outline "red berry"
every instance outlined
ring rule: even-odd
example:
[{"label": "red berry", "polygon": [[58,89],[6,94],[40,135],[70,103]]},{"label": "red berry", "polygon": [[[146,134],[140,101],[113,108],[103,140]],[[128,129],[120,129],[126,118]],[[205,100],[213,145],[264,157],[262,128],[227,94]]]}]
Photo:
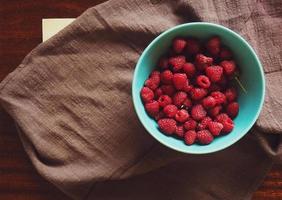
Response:
[{"label": "red berry", "polygon": [[223,67],[223,68],[226,75],[231,75],[235,72],[236,66],[234,61],[230,61],[227,60],[223,61],[219,64]]},{"label": "red berry", "polygon": [[228,119],[222,122],[223,127],[222,132],[225,133],[229,133],[233,130],[234,126],[234,124],[232,120],[233,119],[228,118]]},{"label": "red berry", "polygon": [[183,136],[184,138],[184,133],[185,133],[183,125],[179,125],[181,126],[177,126],[175,132],[176,135],[182,138]]},{"label": "red berry", "polygon": [[232,102],[236,100],[237,98],[237,92],[235,88],[229,88],[224,92],[226,93],[224,93],[228,102]]},{"label": "red berry", "polygon": [[175,119],[179,122],[183,122],[187,121],[188,117],[189,119],[189,115],[187,111],[188,110],[182,109],[180,110],[178,110],[175,116]]},{"label": "red berry", "polygon": [[205,71],[206,74],[209,78],[211,82],[216,82],[220,81],[223,74],[223,68],[220,66],[210,66],[206,68]]},{"label": "red berry", "polygon": [[175,132],[176,128],[176,121],[173,119],[164,118],[162,120],[161,118],[158,122],[158,125],[161,131],[166,134],[173,134]]},{"label": "red berry", "polygon": [[211,83],[208,77],[204,75],[199,75],[196,80],[197,84],[201,87],[206,89],[210,87]]},{"label": "red berry", "polygon": [[230,50],[226,48],[222,48],[219,54],[219,57],[223,60],[228,60],[232,58],[232,54]]},{"label": "red berry", "polygon": [[175,56],[177,57],[173,57],[169,58],[169,64],[173,67],[173,71],[179,71],[181,68],[182,70],[182,68],[186,61],[185,56]]},{"label": "red berry", "polygon": [[192,55],[196,54],[200,52],[200,45],[198,40],[194,39],[187,39],[186,51],[190,54]]},{"label": "red berry", "polygon": [[190,92],[191,98],[194,100],[199,100],[203,98],[207,95],[207,90],[202,88],[192,88],[192,90]]},{"label": "red berry", "polygon": [[216,99],[214,97],[210,96],[209,96],[205,98],[204,98],[202,102],[203,106],[207,109],[212,108],[216,105]]},{"label": "red berry", "polygon": [[165,117],[165,113],[164,115],[163,111],[160,111],[159,113],[154,116],[155,120],[157,120],[161,119]]},{"label": "red berry", "polygon": [[194,130],[190,130],[186,132],[184,136],[184,140],[187,145],[191,145],[195,142],[197,135],[195,131]]},{"label": "red berry", "polygon": [[169,67],[169,63],[167,58],[161,58],[158,63],[158,66],[162,69],[167,69]]},{"label": "red berry", "polygon": [[178,110],[176,106],[171,104],[170,105],[166,105],[163,110],[164,113],[167,117],[172,118],[174,117]]},{"label": "red berry", "polygon": [[230,119],[228,115],[226,113],[222,113],[218,115],[215,117],[215,119],[216,121],[222,123],[227,120]]},{"label": "red berry", "polygon": [[226,98],[224,94],[222,92],[218,91],[215,91],[211,93],[211,96],[216,100],[216,104],[218,105],[226,103]]},{"label": "red berry", "polygon": [[226,110],[227,114],[232,118],[234,118],[238,115],[239,109],[239,104],[237,102],[233,102],[229,104],[228,103]]},{"label": "red berry", "polygon": [[158,98],[158,102],[161,107],[165,107],[167,105],[171,104],[172,102],[171,96],[170,98],[168,95],[162,95]]},{"label": "red berry", "polygon": [[158,102],[153,100],[154,101],[145,104],[145,108],[149,115],[152,116],[156,116],[158,114],[159,110],[159,106]]},{"label": "red berry", "polygon": [[154,89],[158,88],[159,84],[157,83],[156,82],[154,79],[150,78],[145,81],[145,86],[153,90],[156,90]]},{"label": "red berry", "polygon": [[195,63],[198,70],[202,71],[203,70],[207,67],[211,65],[213,62],[213,58],[205,56],[206,55],[201,54],[197,54],[195,59]]},{"label": "red berry", "polygon": [[184,100],[183,104],[186,108],[190,108],[192,106],[192,102],[188,97]]},{"label": "red berry", "polygon": [[203,106],[199,104],[195,105],[194,105],[191,110],[191,115],[194,120],[198,121],[202,120],[205,117],[207,113]]},{"label": "red berry", "polygon": [[143,101],[143,102],[147,103],[152,101],[154,97],[154,93],[151,89],[147,87],[143,87],[141,91],[141,97]]},{"label": "red berry", "polygon": [[195,130],[197,125],[197,122],[196,121],[192,119],[188,119],[184,124],[184,128],[187,130]]},{"label": "red berry", "polygon": [[154,92],[155,98],[158,99],[163,93],[162,89],[161,88],[157,88]]},{"label": "red berry", "polygon": [[180,90],[185,87],[188,81],[186,74],[182,73],[175,73],[173,76],[173,83],[176,89],[179,90]]},{"label": "red berry", "polygon": [[197,141],[201,144],[205,145],[209,144],[213,141],[213,137],[211,133],[207,130],[201,130],[197,132]]},{"label": "red berry", "polygon": [[192,78],[194,76],[196,72],[196,68],[195,68],[194,64],[190,63],[185,63],[183,66],[183,70],[186,74],[188,78]]},{"label": "red berry", "polygon": [[210,38],[208,42],[207,43],[206,47],[208,51],[211,55],[216,56],[219,54],[220,50],[220,38],[216,36],[211,38]]},{"label": "red berry", "polygon": [[173,98],[173,104],[180,108],[183,104],[184,102],[187,98],[187,93],[180,91],[178,92],[176,92]]},{"label": "red berry", "polygon": [[173,96],[176,91],[174,87],[175,86],[169,85],[162,85],[161,87],[163,94],[165,94],[171,97]]},{"label": "red berry", "polygon": [[155,70],[151,72],[150,77],[152,78],[155,77],[153,78],[158,77],[159,78],[158,81],[160,80],[160,72],[156,70]]},{"label": "red berry", "polygon": [[217,122],[214,122],[212,121],[208,123],[208,128],[212,135],[214,136],[218,136],[222,130],[223,129],[223,125],[221,123]]},{"label": "red berry", "polygon": [[173,46],[172,44],[174,52],[178,54],[182,52],[186,46],[186,41],[184,39],[178,38],[173,41]]},{"label": "red berry", "polygon": [[188,84],[190,83],[187,81],[187,82],[183,88],[181,89],[185,92],[190,92],[192,90],[193,86]]},{"label": "red berry", "polygon": [[209,117],[205,117],[200,121],[202,122],[198,123],[197,128],[197,130],[202,130],[206,129],[210,121],[211,123],[212,119]]},{"label": "red berry", "polygon": [[209,110],[209,115],[212,117],[217,117],[215,116],[219,115],[220,111],[221,113],[222,107],[221,105],[218,105],[214,107]]},{"label": "red berry", "polygon": [[171,84],[172,82],[173,74],[170,70],[166,70],[162,72],[160,76],[161,82],[165,84]]}]

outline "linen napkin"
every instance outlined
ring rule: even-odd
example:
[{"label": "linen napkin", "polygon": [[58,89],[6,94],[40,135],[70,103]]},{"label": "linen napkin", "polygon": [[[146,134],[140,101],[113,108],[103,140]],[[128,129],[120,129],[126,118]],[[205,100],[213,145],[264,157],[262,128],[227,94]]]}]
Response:
[{"label": "linen napkin", "polygon": [[[53,37],[35,48],[23,61],[16,70],[7,76],[0,84],[0,103],[16,122],[23,145],[33,164],[40,174],[74,199],[86,199],[109,200],[116,199],[147,200],[226,199],[250,199],[253,191],[256,189],[275,159],[281,158],[281,141],[282,91],[281,87],[282,41],[281,29],[282,17],[280,0],[265,1],[241,0],[230,1],[178,0],[173,1],[163,0],[128,0],[122,1],[112,0],[87,10],[70,25]],[[267,94],[263,110],[256,124],[248,134],[238,142],[225,150],[205,155],[190,155],[177,152],[167,148],[155,141],[142,127],[134,111],[131,98],[131,84],[134,67],[144,48],[160,33],[170,27],[192,21],[205,21],[219,23],[240,33],[255,49],[263,63],[267,84]]]}]

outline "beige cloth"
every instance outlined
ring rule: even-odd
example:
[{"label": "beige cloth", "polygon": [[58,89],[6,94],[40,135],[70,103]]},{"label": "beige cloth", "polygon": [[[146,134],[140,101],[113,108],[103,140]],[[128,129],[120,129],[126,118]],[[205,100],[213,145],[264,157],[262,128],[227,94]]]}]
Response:
[{"label": "beige cloth", "polygon": [[[113,0],[89,9],[69,26],[47,42],[41,44],[26,57],[20,66],[3,80],[0,86],[0,103],[13,118],[18,126],[24,147],[32,162],[40,174],[74,199],[115,200],[119,199],[140,200],[172,200],[224,199],[233,200],[250,199],[253,191],[255,190],[281,150],[280,135],[282,131],[281,119],[282,115],[282,99],[281,78],[282,54],[281,50],[282,42],[281,26],[282,22],[282,8],[280,0],[257,1],[249,0],[210,1],[200,0],[175,1],[145,0],[131,0],[121,1]],[[131,84],[134,67],[144,48],[160,33],[170,27],[190,21],[205,21],[219,23],[238,32],[249,41],[261,58],[266,75],[267,91],[264,108],[255,126],[243,139],[226,150],[206,155],[191,155],[179,153],[163,146],[153,139],[144,129],[137,118],[132,105],[131,94]]]}]

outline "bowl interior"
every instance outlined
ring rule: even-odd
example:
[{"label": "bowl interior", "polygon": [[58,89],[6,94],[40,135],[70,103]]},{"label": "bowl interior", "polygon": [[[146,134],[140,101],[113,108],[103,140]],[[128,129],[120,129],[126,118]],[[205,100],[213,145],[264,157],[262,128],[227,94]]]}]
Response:
[{"label": "bowl interior", "polygon": [[[138,61],[134,74],[132,89],[134,105],[138,116],[147,131],[160,142],[169,147],[176,150],[187,153],[192,153],[197,154],[214,152],[226,148],[244,136],[254,123],[258,116],[261,109],[264,98],[264,77],[262,68],[259,60],[253,50],[244,39],[234,32],[222,26],[208,23],[189,23],[187,24],[179,25],[159,35],[145,50]],[[169,47],[173,39],[173,38],[181,36],[185,37],[189,36],[201,39],[206,39],[214,35],[219,35],[223,44],[227,46],[232,50],[241,72],[240,76],[240,80],[248,92],[244,93],[239,87],[239,98],[240,110],[238,115],[235,119],[235,128],[230,134],[217,138],[209,145],[203,146],[195,144],[190,146],[185,145],[183,141],[172,137],[167,136],[160,132],[157,127],[157,123],[147,115],[140,97],[140,91],[143,86],[144,82],[155,67],[158,59]]]}]

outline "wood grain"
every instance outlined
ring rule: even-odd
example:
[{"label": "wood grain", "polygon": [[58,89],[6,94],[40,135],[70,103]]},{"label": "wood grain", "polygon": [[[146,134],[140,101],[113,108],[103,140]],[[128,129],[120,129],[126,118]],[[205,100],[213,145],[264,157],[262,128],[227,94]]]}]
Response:
[{"label": "wood grain", "polygon": [[[74,0],[36,0],[10,0],[8,1],[0,0],[0,81],[10,72],[14,70],[24,57],[29,52],[42,41],[41,34],[41,18],[70,17],[76,17],[88,8],[104,1],[105,0],[82,0],[78,1]],[[64,194],[51,184],[41,178],[32,166],[21,144],[12,120],[4,110],[0,107],[0,199],[7,200],[11,199],[14,200],[65,200],[69,199]],[[266,178],[253,197],[253,200],[275,200],[282,199],[282,166],[275,165]]]}]

